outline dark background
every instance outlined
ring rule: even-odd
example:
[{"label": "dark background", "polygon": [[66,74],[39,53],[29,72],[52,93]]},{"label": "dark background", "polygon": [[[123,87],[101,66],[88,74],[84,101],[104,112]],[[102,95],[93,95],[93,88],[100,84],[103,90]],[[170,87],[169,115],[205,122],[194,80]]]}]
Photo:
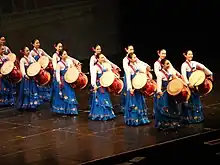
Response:
[{"label": "dark background", "polygon": [[[86,27],[89,18],[93,25],[99,28],[99,31],[106,30],[106,33],[110,34],[111,33],[118,36],[118,42],[115,38],[108,42],[109,38],[109,35],[103,36],[103,33],[95,32],[95,28],[89,28],[87,36],[78,36],[78,38],[83,38],[82,41],[78,42],[69,39],[70,31],[65,29],[63,24],[59,28],[63,29],[61,34],[58,34],[52,24],[48,29],[54,30],[54,36],[48,36],[41,40],[41,41],[46,49],[52,52],[52,46],[55,40],[54,38],[63,38],[65,44],[71,47],[72,41],[77,55],[82,51],[76,49],[76,48],[81,47],[88,50],[85,54],[82,55],[87,61],[92,53],[90,46],[96,43],[104,44],[104,53],[114,62],[121,66],[122,60],[125,54],[124,47],[130,44],[134,45],[136,53],[139,58],[153,66],[153,64],[158,57],[156,52],[159,48],[163,48],[167,50],[167,56],[175,67],[179,69],[184,59],[182,52],[187,49],[193,50],[195,56],[194,60],[198,61],[206,65],[212,70],[217,72],[218,70],[219,39],[219,7],[218,2],[212,1],[202,1],[196,0],[187,3],[186,1],[169,1],[150,0],[146,1],[124,0],[120,0],[115,3],[108,12],[111,11],[114,15],[114,20],[106,27],[103,26],[107,23],[102,21],[110,18],[110,16],[106,19],[107,11],[103,10],[101,12],[100,8],[110,8],[110,0],[105,1],[105,4],[98,0],[93,0],[93,3],[96,3],[96,7],[90,12],[94,15],[87,18],[84,16],[79,16],[85,20],[80,20],[79,19],[80,24],[76,33],[80,33],[80,29],[83,25],[83,21]],[[23,11],[39,9],[56,5],[60,5],[77,1],[78,0],[29,0],[13,0],[1,2],[1,11],[3,14],[18,13]],[[18,49],[15,45],[20,45],[18,41],[12,45],[14,33],[7,33],[6,31],[9,45]],[[38,31],[29,32],[29,39],[27,36],[22,42],[28,42]],[[88,44],[83,44],[86,38],[93,38],[87,41]],[[75,26],[77,23],[69,23],[69,26]],[[47,32],[44,32],[43,38]],[[80,58],[81,56],[76,56],[76,58]],[[109,51],[114,48],[113,52]],[[103,39],[99,39],[102,35]],[[82,44],[78,46],[79,42]],[[55,24],[59,23],[58,20]],[[108,33],[106,29],[108,27]],[[72,35],[74,35],[74,30]]]},{"label": "dark background", "polygon": [[195,55],[194,60],[198,61],[206,65],[213,70],[218,71],[218,60],[217,60],[219,52],[218,48],[219,40],[219,20],[218,22],[219,14],[218,4],[213,1],[207,2],[199,1],[195,1],[188,3],[181,1],[152,1],[138,2],[121,0],[121,33],[124,44],[134,44],[138,56],[142,59],[152,64],[157,58],[156,50],[160,48],[165,48],[167,51],[167,56],[172,62],[175,67],[179,68],[184,59],[182,53],[184,50],[189,49],[193,50]]}]

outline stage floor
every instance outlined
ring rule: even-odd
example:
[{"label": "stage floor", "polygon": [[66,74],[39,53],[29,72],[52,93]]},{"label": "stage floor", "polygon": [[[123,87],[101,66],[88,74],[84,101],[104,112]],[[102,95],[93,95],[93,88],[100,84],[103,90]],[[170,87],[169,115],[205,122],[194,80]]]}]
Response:
[{"label": "stage floor", "polygon": [[[124,124],[123,115],[121,114],[117,114],[117,118],[113,121],[102,122],[100,121],[91,121],[87,119],[88,115],[87,106],[88,98],[87,91],[77,93],[81,111],[77,117],[69,116],[63,116],[51,113],[49,108],[49,104],[42,105],[37,112],[19,112],[14,108],[0,108],[0,163],[6,165],[16,164],[27,165],[41,165],[45,164],[58,165],[64,165],[85,163],[91,161],[138,149],[146,147],[153,147],[164,142],[168,142],[179,138],[210,131],[215,130],[220,128],[220,82],[215,82],[214,89],[209,95],[202,98],[204,104],[205,122],[201,124],[187,126],[176,131],[172,132],[159,132],[154,127],[154,122],[151,117],[152,124],[145,126],[133,127],[129,127]],[[119,97],[112,97],[116,112],[119,112]],[[152,110],[152,98],[148,99],[149,111],[149,116],[151,116]]]}]

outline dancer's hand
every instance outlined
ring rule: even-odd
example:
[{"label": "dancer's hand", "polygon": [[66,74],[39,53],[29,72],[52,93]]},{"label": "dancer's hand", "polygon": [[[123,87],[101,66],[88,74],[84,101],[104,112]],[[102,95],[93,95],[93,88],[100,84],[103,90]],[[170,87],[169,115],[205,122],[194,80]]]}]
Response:
[{"label": "dancer's hand", "polygon": [[130,93],[133,95],[135,90],[136,89],[130,89]]}]

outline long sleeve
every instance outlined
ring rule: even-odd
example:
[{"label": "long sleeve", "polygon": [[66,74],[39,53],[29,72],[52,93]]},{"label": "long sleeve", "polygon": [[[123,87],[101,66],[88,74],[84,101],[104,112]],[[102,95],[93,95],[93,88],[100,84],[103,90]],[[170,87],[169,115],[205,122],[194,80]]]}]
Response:
[{"label": "long sleeve", "polygon": [[127,87],[127,91],[130,91],[128,90],[132,89],[131,75],[131,73],[129,69],[128,68],[125,72],[126,76]]},{"label": "long sleeve", "polygon": [[91,84],[93,87],[98,85],[96,85],[97,74],[97,70],[95,66],[94,65],[91,71]]},{"label": "long sleeve", "polygon": [[33,58],[35,57],[29,56],[30,63],[31,61],[33,63],[37,61]]},{"label": "long sleeve", "polygon": [[72,60],[74,64],[75,62],[76,65],[80,63],[79,61],[72,57],[68,56],[68,58]]},{"label": "long sleeve", "polygon": [[28,58],[33,57],[35,56],[35,52],[32,50],[31,50]]},{"label": "long sleeve", "polygon": [[53,69],[56,70],[57,60],[57,56],[58,55],[54,54],[52,60]]},{"label": "long sleeve", "polygon": [[60,78],[60,65],[58,64],[56,68],[56,79],[59,83],[61,81]]},{"label": "long sleeve", "polygon": [[105,57],[107,59],[105,59],[107,63],[109,63],[112,67],[116,69],[116,68],[120,68],[119,67],[110,61]]},{"label": "long sleeve", "polygon": [[157,92],[163,92],[161,91],[162,83],[162,75],[159,73],[158,72],[157,79]]},{"label": "long sleeve", "polygon": [[93,68],[95,64],[95,60],[96,61],[94,54],[93,56],[91,56],[89,64],[90,70],[90,75],[92,72]]},{"label": "long sleeve", "polygon": [[40,50],[42,51],[41,55],[45,55],[46,56],[51,60],[53,59],[49,56],[51,55],[49,55],[42,49]]},{"label": "long sleeve", "polygon": [[146,63],[142,61],[137,58],[137,63],[139,63],[145,66],[145,67],[149,67],[151,66]]},{"label": "long sleeve", "polygon": [[123,60],[123,68],[126,73],[126,70],[128,70],[128,66],[129,60],[127,58],[126,56]]},{"label": "long sleeve", "polygon": [[159,75],[161,67],[159,62],[156,61],[154,64],[154,70],[156,77]]},{"label": "long sleeve", "polygon": [[187,66],[184,62],[181,67],[181,73],[185,82],[188,84],[189,84],[189,82],[187,76]]},{"label": "long sleeve", "polygon": [[20,61],[20,70],[22,74],[23,78],[26,74],[25,67],[25,63],[23,57]]},{"label": "long sleeve", "polygon": [[196,67],[198,67],[202,69],[204,70],[202,71],[204,71],[206,75],[212,75],[213,73],[206,67],[202,64],[198,62],[194,61],[193,62],[195,63]]}]

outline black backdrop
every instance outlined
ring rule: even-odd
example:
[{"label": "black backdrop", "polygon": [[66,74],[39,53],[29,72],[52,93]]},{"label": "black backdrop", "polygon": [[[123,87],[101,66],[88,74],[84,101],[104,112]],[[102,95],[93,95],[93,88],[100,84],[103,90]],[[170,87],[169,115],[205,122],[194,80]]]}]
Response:
[{"label": "black backdrop", "polygon": [[202,63],[206,65],[213,71],[218,71],[218,67],[219,63],[217,59],[219,55],[219,24],[219,12],[217,3],[214,1],[207,2],[197,1],[193,1],[193,3],[188,3],[176,1],[171,2],[171,1],[162,2],[158,0],[152,1],[143,1],[121,0],[120,7],[121,20],[120,23],[121,29],[122,45],[132,44],[135,46],[136,54],[142,59],[153,65],[154,61],[158,58],[156,52],[158,48],[165,48],[167,51],[167,56],[172,62],[175,67],[179,68],[184,59],[182,53],[186,49],[192,49],[194,52],[194,60]]}]

